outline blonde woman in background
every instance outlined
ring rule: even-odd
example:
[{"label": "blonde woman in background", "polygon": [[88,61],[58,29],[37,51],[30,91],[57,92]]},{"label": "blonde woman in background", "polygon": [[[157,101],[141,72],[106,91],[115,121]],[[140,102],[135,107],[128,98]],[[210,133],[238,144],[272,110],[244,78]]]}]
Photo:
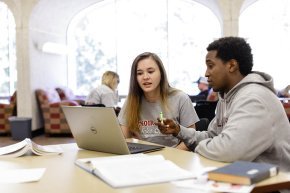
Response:
[{"label": "blonde woman in background", "polygon": [[96,88],[91,91],[88,96],[86,100],[85,105],[89,105],[102,104],[106,106],[107,107],[116,107],[118,102],[118,98],[117,89],[119,82],[119,76],[116,72],[110,71],[106,71],[102,76],[102,84]]}]

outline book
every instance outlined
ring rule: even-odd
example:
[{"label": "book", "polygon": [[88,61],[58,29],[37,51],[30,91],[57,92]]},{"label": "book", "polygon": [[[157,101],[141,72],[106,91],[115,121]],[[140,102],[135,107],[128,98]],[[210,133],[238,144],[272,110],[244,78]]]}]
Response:
[{"label": "book", "polygon": [[63,151],[59,145],[48,146],[44,146],[37,144],[30,139],[28,138],[25,139],[15,144],[9,145],[4,147],[0,147],[0,158],[7,157],[17,157],[30,154],[41,155],[54,155],[61,154]]},{"label": "book", "polygon": [[262,163],[243,161],[237,161],[235,162],[230,164],[216,169],[208,172],[208,179],[211,180],[231,183],[236,184],[246,185],[250,185],[271,177],[277,175],[279,171],[279,167],[275,165],[266,163]]},{"label": "book", "polygon": [[204,167],[199,169],[197,168],[193,171],[196,173],[196,177],[193,179],[189,179],[177,181],[171,183],[180,188],[186,188],[191,190],[191,192],[205,192],[209,193],[216,192],[237,193],[249,193],[254,189],[255,185],[247,185],[233,184],[224,182],[220,182],[211,180],[208,180],[207,172],[215,169],[218,167]]},{"label": "book", "polygon": [[150,184],[167,182],[177,180],[193,178],[194,174],[188,171],[181,168],[169,160],[165,160],[162,155],[129,154],[131,155],[120,155],[108,157],[91,158],[83,159],[77,159],[75,162],[76,165],[98,177],[114,188],[133,186]]}]

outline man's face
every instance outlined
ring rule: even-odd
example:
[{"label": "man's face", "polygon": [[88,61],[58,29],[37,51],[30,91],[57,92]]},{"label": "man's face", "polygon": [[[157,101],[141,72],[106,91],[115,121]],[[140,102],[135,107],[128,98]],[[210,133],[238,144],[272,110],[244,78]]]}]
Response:
[{"label": "man's face", "polygon": [[223,62],[221,59],[216,57],[217,51],[215,50],[211,51],[209,51],[206,56],[206,65],[207,67],[205,75],[208,79],[208,83],[210,87],[212,87],[214,91],[219,92],[227,92],[228,90],[228,86],[229,82],[228,77],[228,64]]}]

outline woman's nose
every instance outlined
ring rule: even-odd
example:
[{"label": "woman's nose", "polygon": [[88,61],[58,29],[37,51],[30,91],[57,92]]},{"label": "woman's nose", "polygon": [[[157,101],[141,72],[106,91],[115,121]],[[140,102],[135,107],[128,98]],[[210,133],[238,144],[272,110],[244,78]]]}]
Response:
[{"label": "woman's nose", "polygon": [[144,73],[144,74],[143,78],[146,79],[150,78],[149,77],[149,74],[148,73]]}]

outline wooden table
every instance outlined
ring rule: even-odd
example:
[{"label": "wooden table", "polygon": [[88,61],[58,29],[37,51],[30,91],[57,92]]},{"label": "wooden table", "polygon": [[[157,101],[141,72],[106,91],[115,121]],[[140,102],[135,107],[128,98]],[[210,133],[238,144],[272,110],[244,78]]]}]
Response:
[{"label": "wooden table", "polygon": [[[63,155],[49,156],[27,156],[16,158],[0,159],[0,168],[10,169],[31,168],[46,168],[46,171],[40,181],[31,183],[15,184],[0,184],[0,193],[92,193],[96,192],[105,193],[143,193],[156,192],[160,193],[164,192],[169,193],[186,193],[193,192],[193,189],[180,188],[170,183],[165,183],[149,185],[115,189],[111,187],[97,177],[85,171],[74,164],[74,161],[79,158],[97,157],[108,156],[112,156],[112,154],[83,150],[79,149],[75,143],[70,144],[65,144],[61,145],[64,150]],[[205,167],[215,166],[219,167],[225,165],[224,163],[213,161],[194,153],[180,150],[173,148],[166,147],[163,150],[149,153],[150,154],[161,154],[167,159],[172,161],[176,164],[185,169],[193,171],[200,170]],[[285,173],[281,173],[277,176],[266,180],[256,185],[258,186],[252,192],[261,192],[278,190],[284,188],[290,188],[290,176]]]}]

